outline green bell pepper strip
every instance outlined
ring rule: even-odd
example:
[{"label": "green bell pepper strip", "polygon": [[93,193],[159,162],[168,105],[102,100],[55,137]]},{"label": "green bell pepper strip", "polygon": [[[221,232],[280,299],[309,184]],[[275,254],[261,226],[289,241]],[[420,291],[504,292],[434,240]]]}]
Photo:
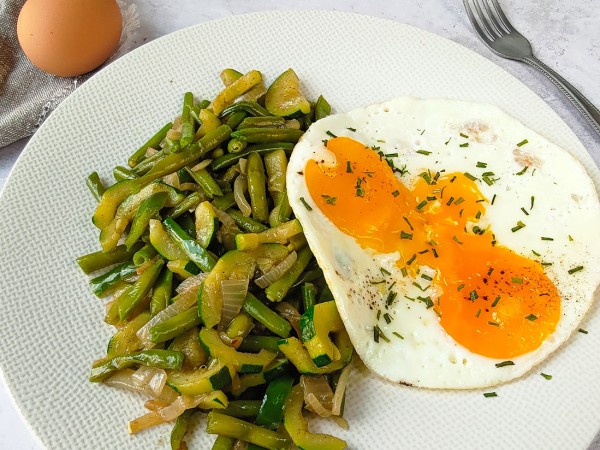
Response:
[{"label": "green bell pepper strip", "polygon": [[188,331],[201,323],[198,314],[198,308],[195,306],[151,328],[150,329],[150,340],[155,343],[164,342]]},{"label": "green bell pepper strip", "polygon": [[248,192],[250,197],[250,201],[253,219],[262,222],[266,222],[268,219],[269,213],[266,195],[266,179],[264,165],[261,157],[258,153],[254,152],[249,154],[247,167],[248,187]]},{"label": "green bell pepper strip", "polygon": [[242,440],[250,443],[255,444],[270,450],[275,450],[288,449],[291,442],[287,437],[280,433],[252,424],[241,419],[211,411],[208,415],[206,431],[211,434],[218,434]]},{"label": "green bell pepper strip", "polygon": [[277,429],[283,417],[284,409],[287,399],[293,385],[294,379],[290,377],[281,377],[271,381],[266,390],[263,401],[256,419],[256,424],[267,428],[273,430]]},{"label": "green bell pepper strip", "polygon": [[135,264],[129,263],[125,263],[115,267],[103,274],[90,280],[89,284],[92,291],[97,297],[103,297],[109,293],[111,288],[113,287],[130,275],[136,272],[136,268]]},{"label": "green bell pepper strip", "polygon": [[282,337],[286,337],[290,334],[292,327],[289,322],[280,316],[275,312],[250,293],[248,293],[242,308],[245,312],[263,325],[272,332],[277,335]]},{"label": "green bell pepper strip", "polygon": [[213,150],[224,141],[228,139],[231,133],[231,129],[227,125],[223,125],[211,132],[198,141],[191,144],[180,152],[171,154],[157,162],[148,173],[135,180],[126,180],[119,182],[108,188],[102,197],[94,213],[93,222],[98,228],[103,229],[109,225],[115,216],[118,207],[127,197],[138,192],[144,186],[157,179],[174,172],[192,163],[205,154]]},{"label": "green bell pepper strip", "polygon": [[130,366],[136,364],[146,365],[152,367],[175,370],[180,370],[183,363],[183,353],[167,350],[154,349],[150,350],[144,350],[127,355],[117,356],[93,367],[91,371],[90,381],[94,382],[98,382],[103,380],[116,371]]},{"label": "green bell pepper strip", "polygon": [[268,227],[261,223],[243,215],[239,210],[231,208],[226,211],[236,223],[242,229],[247,232],[255,233],[259,233],[268,229]]},{"label": "green bell pepper strip", "polygon": [[167,132],[171,129],[173,124],[170,122],[164,126],[144,144],[129,158],[128,163],[129,167],[135,167],[145,156],[146,152],[148,148],[158,148],[160,143],[166,136]]},{"label": "green bell pepper strip", "polygon": [[141,202],[133,218],[129,232],[125,241],[125,245],[128,249],[138,241],[146,230],[148,226],[149,220],[156,217],[165,204],[168,196],[166,192],[157,192]]},{"label": "green bell pepper strip", "polygon": [[231,133],[231,137],[238,139],[247,141],[249,143],[269,143],[280,142],[297,143],[300,138],[304,133],[304,131],[290,128],[246,128],[242,129],[239,129]]},{"label": "green bell pepper strip", "polygon": [[278,342],[280,341],[280,337],[269,336],[247,335],[240,345],[239,350],[246,352],[258,352],[262,349],[265,349],[275,353],[279,352]]},{"label": "green bell pepper strip", "polygon": [[285,274],[265,289],[265,293],[268,299],[274,302],[280,302],[285,296],[296,281],[305,270],[313,255],[309,247],[307,246],[300,250],[296,261]]},{"label": "green bell pepper strip", "polygon": [[219,115],[220,118],[222,118],[239,111],[244,111],[249,115],[255,117],[261,117],[272,116],[266,109],[255,102],[247,101],[241,101],[232,104],[224,109]]},{"label": "green bell pepper strip", "polygon": [[173,218],[166,218],[163,223],[167,232],[171,238],[184,252],[189,258],[192,261],[199,266],[202,271],[209,272],[215,266],[216,262],[212,255],[197,242],[177,224]]},{"label": "green bell pepper strip", "polygon": [[219,435],[214,442],[212,448],[211,446],[211,450],[233,450],[236,440],[236,439],[225,436],[221,436]]},{"label": "green bell pepper strip", "polygon": [[278,149],[284,150],[287,154],[291,154],[294,144],[286,142],[274,142],[276,143],[257,144],[248,146],[238,153],[229,153],[212,161],[212,166],[213,170],[217,171],[231,166],[237,163],[239,159],[247,157],[250,153],[255,152],[261,155]]},{"label": "green bell pepper strip", "polygon": [[308,429],[308,425],[302,413],[303,403],[303,387],[299,384],[292,388],[287,400],[284,413],[284,427],[287,432],[296,446],[304,450],[344,450],[347,446],[346,442],[336,437],[325,434],[318,434],[310,433]]},{"label": "green bell pepper strip", "polygon": [[154,247],[150,244],[146,244],[146,245],[133,255],[133,261],[137,268],[142,265],[148,261],[153,259],[157,253]]},{"label": "green bell pepper strip", "polygon": [[114,300],[105,317],[105,321],[110,324],[115,324],[119,320],[124,320],[128,318],[133,311],[144,299],[154,284],[164,263],[164,259],[160,259],[145,270],[135,283],[125,290],[118,298]]},{"label": "green bell pepper strip", "polygon": [[181,117],[181,132],[180,145],[182,148],[192,143],[194,136],[194,124],[193,119],[190,114],[191,109],[193,105],[193,94],[190,92],[186,92],[184,95],[184,99],[182,112]]},{"label": "green bell pepper strip", "polygon": [[167,307],[172,294],[173,273],[169,270],[163,269],[153,289],[152,297],[150,303],[150,311],[152,317]]},{"label": "green bell pepper strip", "polygon": [[313,283],[307,282],[302,285],[301,292],[302,292],[303,308],[305,312],[316,304],[316,289]]},{"label": "green bell pepper strip", "polygon": [[315,108],[314,112],[315,116],[315,121],[319,120],[331,114],[331,106],[325,99],[321,94],[317,100],[315,104]]},{"label": "green bell pepper strip", "polygon": [[190,419],[195,410],[189,409],[184,411],[181,415],[177,417],[176,421],[171,433],[170,438],[171,450],[179,450],[188,449],[184,442],[184,439],[189,427]]},{"label": "green bell pepper strip", "polygon": [[86,180],[86,184],[88,188],[96,200],[99,201],[106,189],[102,183],[97,172],[94,172],[90,174]]},{"label": "green bell pepper strip", "polygon": [[111,265],[131,260],[132,256],[143,246],[143,243],[138,243],[128,249],[123,245],[119,245],[110,252],[104,252],[100,251],[87,254],[76,259],[77,263],[85,274],[88,274]]},{"label": "green bell pepper strip", "polygon": [[219,410],[220,413],[243,419],[245,418],[250,419],[256,418],[257,416],[262,402],[259,400],[232,400],[225,409]]},{"label": "green bell pepper strip", "polygon": [[186,171],[203,190],[206,194],[211,199],[215,196],[222,196],[223,194],[219,186],[212,176],[208,172],[206,169],[201,169],[194,171],[186,167]]}]

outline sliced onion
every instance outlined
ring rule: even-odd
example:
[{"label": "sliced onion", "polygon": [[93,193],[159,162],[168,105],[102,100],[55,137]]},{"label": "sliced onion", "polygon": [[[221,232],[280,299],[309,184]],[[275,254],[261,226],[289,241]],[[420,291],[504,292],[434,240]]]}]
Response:
[{"label": "sliced onion", "polygon": [[200,274],[190,277],[181,282],[176,289],[177,294],[182,294],[187,291],[191,289],[198,288],[201,284],[206,278],[208,274],[206,273],[200,273]]},{"label": "sliced onion", "polygon": [[181,183],[180,186],[180,190],[185,191],[193,191],[200,192],[198,191],[204,192],[200,186],[198,184],[190,182],[185,182],[187,183]]},{"label": "sliced onion", "polygon": [[336,416],[340,416],[341,412],[345,391],[348,384],[350,375],[352,368],[352,360],[342,371],[338,380],[335,392],[333,397],[332,404],[332,414]]},{"label": "sliced onion", "polygon": [[155,370],[154,374],[147,384],[149,388],[155,396],[159,396],[161,393],[166,383],[167,379],[167,372],[163,369],[154,368]]},{"label": "sliced onion", "polygon": [[207,167],[211,164],[212,160],[210,159],[206,159],[197,164],[190,169],[193,171],[195,171],[203,169]]},{"label": "sliced onion", "polygon": [[176,419],[179,416],[187,409],[195,407],[200,401],[199,399],[197,403],[195,403],[196,397],[187,395],[181,395],[173,402],[168,406],[157,411],[157,412],[163,419],[166,422]]},{"label": "sliced onion", "polygon": [[269,271],[254,281],[260,287],[264,289],[276,281],[287,272],[296,261],[297,259],[297,253],[293,250],[284,260]]},{"label": "sliced onion", "polygon": [[[303,387],[305,401],[312,409],[316,413],[322,417],[329,417],[331,414],[333,398],[333,392],[324,376],[303,376],[300,377],[300,382]],[[325,415],[322,414],[326,411]]]},{"label": "sliced onion", "polygon": [[236,440],[236,441],[233,447],[232,446],[232,450],[247,450],[249,446],[250,445],[246,442],[241,440]]},{"label": "sliced onion", "polygon": [[169,185],[177,189],[180,189],[180,184],[179,177],[176,171],[163,177],[162,180],[164,183]]},{"label": "sliced onion", "polygon": [[153,411],[148,413],[129,422],[128,427],[130,434],[134,434],[138,432],[142,431],[148,428],[161,424],[165,422],[163,418],[155,411]]},{"label": "sliced onion", "polygon": [[221,281],[221,289],[223,301],[221,321],[221,324],[226,326],[228,324],[238,315],[243,305],[247,295],[249,282],[249,279],[245,278],[246,279],[234,279]]},{"label": "sliced onion", "polygon": [[180,131],[173,128],[167,132],[166,137],[170,139],[175,141],[180,139],[181,137],[181,131]]},{"label": "sliced onion", "polygon": [[148,147],[146,151],[145,156],[148,157],[152,156],[158,152],[159,150],[156,149],[151,147]]},{"label": "sliced onion", "polygon": [[234,190],[233,188],[235,202],[240,210],[244,216],[249,217],[251,214],[251,207],[246,198],[245,193],[248,189],[248,184],[246,175],[239,175],[234,182]]},{"label": "sliced onion", "polygon": [[133,373],[132,378],[133,378],[143,384],[148,384],[148,383],[154,375],[154,370],[155,368],[143,365],[142,365]]},{"label": "sliced onion", "polygon": [[338,416],[332,416],[333,421],[341,428],[345,430],[349,430],[349,426],[348,422],[344,417]]},{"label": "sliced onion", "polygon": [[152,318],[141,328],[140,328],[136,334],[145,349],[151,348],[155,345],[150,340],[150,329],[154,326],[167,320],[188,309],[196,303],[199,286],[191,288],[179,295],[177,300]]},{"label": "sliced onion", "polygon": [[230,216],[225,212],[219,209],[220,208],[213,207],[215,214],[221,223],[226,227],[237,227],[237,225],[231,216]]},{"label": "sliced onion", "polygon": [[286,302],[281,302],[276,305],[275,309],[287,320],[288,320],[296,332],[298,337],[301,335],[300,326],[300,320],[301,316],[298,310],[291,305],[290,303]]},{"label": "sliced onion", "polygon": [[151,395],[151,394],[147,385],[134,378],[135,370],[125,368],[118,371],[110,377],[104,381],[104,384],[115,387],[135,392]]},{"label": "sliced onion", "polygon": [[243,175],[247,175],[247,159],[243,158],[240,158],[238,162],[240,170],[240,171]]}]

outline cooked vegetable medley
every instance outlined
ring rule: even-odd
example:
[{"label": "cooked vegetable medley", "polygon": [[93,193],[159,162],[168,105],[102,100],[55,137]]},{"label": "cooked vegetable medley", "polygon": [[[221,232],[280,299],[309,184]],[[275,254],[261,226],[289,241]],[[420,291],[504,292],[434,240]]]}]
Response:
[{"label": "cooked vegetable medley", "polygon": [[266,89],[261,72],[254,70],[244,74],[228,68],[220,74],[225,88],[211,101],[195,99],[191,92],[184,93],[181,114],[164,126],[129,158],[127,166],[114,167],[115,184],[105,187],[96,171],[87,178],[87,185],[98,202],[92,221],[100,231],[100,251],[80,257],[77,262],[86,274],[95,273],[89,284],[94,295],[107,300],[105,321],[117,330],[109,342],[106,356],[93,363],[89,380],[147,394],[146,412],[128,423],[130,434],[171,421],[171,449],[187,449],[185,438],[193,413],[207,413],[207,432],[218,435],[212,449],[290,449],[344,449],[347,443],[337,437],[309,432],[303,409],[334,419],[343,427],[348,427],[342,415],[353,350],[327,285],[289,205],[286,190],[287,159],[297,141],[312,122],[329,114],[332,109],[322,96],[312,104],[302,95],[297,75],[289,68]]}]

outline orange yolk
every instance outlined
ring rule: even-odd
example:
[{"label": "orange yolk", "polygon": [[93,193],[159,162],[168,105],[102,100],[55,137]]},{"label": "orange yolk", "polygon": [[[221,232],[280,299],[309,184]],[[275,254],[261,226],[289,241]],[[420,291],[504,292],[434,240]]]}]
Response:
[{"label": "orange yolk", "polygon": [[[495,243],[493,230],[479,228],[477,224],[485,214],[487,201],[473,180],[462,173],[421,173],[411,190],[397,179],[388,163],[377,152],[350,138],[338,137],[327,141],[327,148],[337,157],[335,166],[310,160],[304,169],[307,187],[315,203],[337,228],[356,239],[363,248],[370,248],[379,253],[399,252],[401,256],[397,263],[403,274],[409,274],[416,278],[415,282],[423,292],[433,282],[442,292],[434,302],[425,292],[415,300],[423,302],[437,312],[442,326],[457,342],[475,353],[494,358],[510,358],[527,353],[537,348],[555,329],[560,317],[560,298],[553,282],[546,276],[540,263],[531,260]],[[435,268],[437,273],[430,279],[421,275],[420,266]]]}]

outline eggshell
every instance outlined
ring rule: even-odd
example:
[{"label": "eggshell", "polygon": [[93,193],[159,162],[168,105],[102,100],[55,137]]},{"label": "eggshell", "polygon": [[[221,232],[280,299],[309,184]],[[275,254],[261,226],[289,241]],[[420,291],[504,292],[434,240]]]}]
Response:
[{"label": "eggshell", "polygon": [[20,13],[17,24],[17,33],[19,42],[25,54],[33,64],[42,70],[54,75],[65,77],[80,75],[95,69],[108,59],[118,45],[122,29],[122,19],[120,9],[115,0],[27,0]]}]

